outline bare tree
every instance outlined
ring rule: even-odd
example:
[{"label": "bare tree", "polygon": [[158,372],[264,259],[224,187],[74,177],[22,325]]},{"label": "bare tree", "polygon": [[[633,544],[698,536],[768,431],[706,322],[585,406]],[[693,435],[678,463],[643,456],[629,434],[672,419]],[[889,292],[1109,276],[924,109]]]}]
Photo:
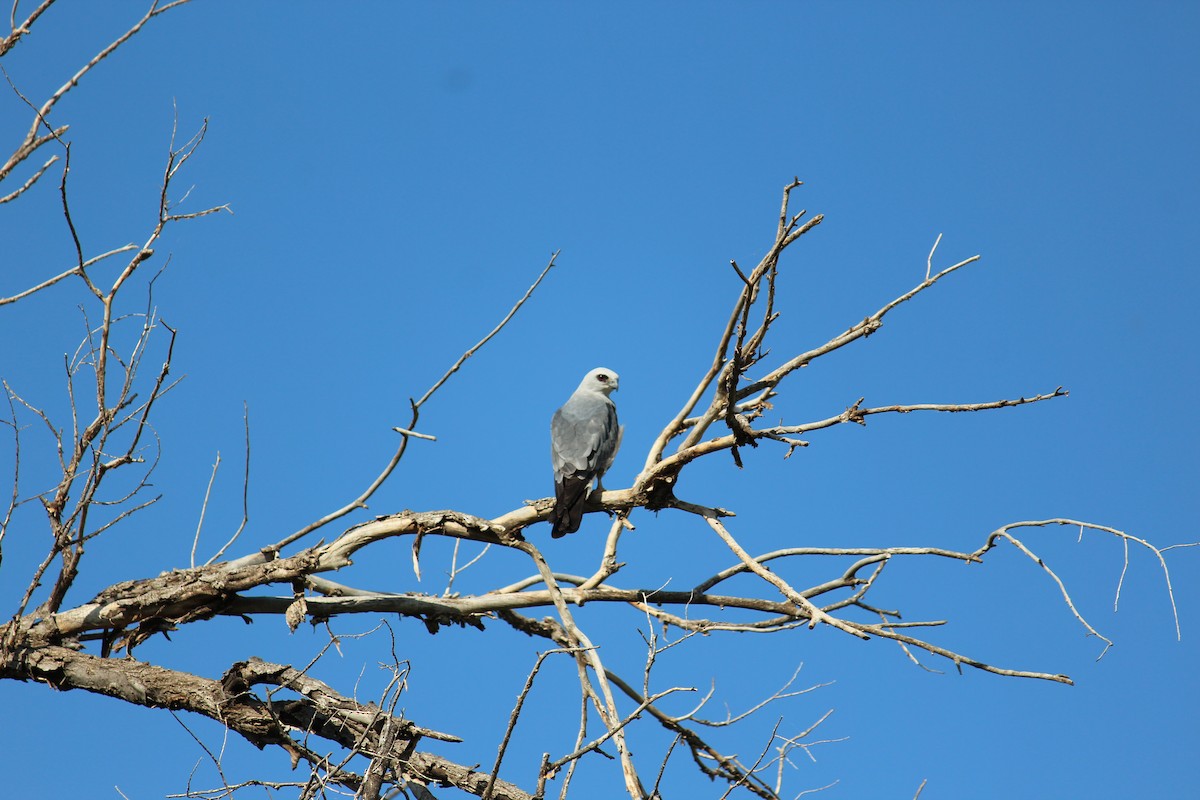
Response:
[{"label": "bare tree", "polygon": [[[41,103],[26,99],[31,123],[0,171],[7,204],[57,176],[59,207],[76,254],[73,264],[50,266],[34,286],[0,286],[2,307],[75,281],[86,287],[85,336],[64,363],[67,418],[58,417],[18,385],[5,384],[14,469],[0,532],[0,559],[9,532],[27,536],[31,508],[48,522],[42,559],[20,578],[26,589],[0,629],[0,678],[97,693],[146,708],[192,712],[306,769],[293,781],[227,780],[218,754],[207,751],[223,780],[215,789],[189,788],[179,796],[222,799],[252,786],[282,789],[296,796],[431,797],[442,786],[483,798],[569,797],[576,766],[584,759],[613,758],[625,792],[636,800],[662,795],[667,762],[678,752],[721,787],[717,794],[781,798],[788,757],[808,751],[826,714],[789,733],[777,725],[766,743],[743,742],[734,755],[715,736],[770,703],[810,691],[787,684],[742,713],[709,720],[703,711],[712,691],[683,712],[670,711],[678,697],[697,688],[660,678],[659,656],[701,634],[736,632],[783,636],[822,625],[859,640],[891,640],[918,664],[924,655],[1001,676],[1071,683],[1067,675],[1011,668],[934,642],[929,633],[944,620],[902,621],[900,609],[876,606],[871,593],[891,563],[920,559],[985,564],[996,547],[1013,547],[1061,591],[1062,600],[1084,630],[1111,645],[1079,612],[1064,581],[1040,558],[1029,537],[1050,526],[1116,538],[1145,551],[1160,564],[1170,593],[1164,548],[1105,525],[1067,518],[1015,521],[980,536],[978,548],[795,546],[754,555],[740,541],[734,514],[687,494],[682,475],[701,458],[727,458],[740,467],[745,448],[775,447],[786,457],[808,444],[806,436],[844,424],[865,425],[872,416],[990,411],[1055,401],[1068,396],[1064,388],[976,402],[867,405],[863,397],[832,416],[785,424],[767,423],[766,414],[795,372],[879,332],[890,312],[978,261],[977,255],[937,268],[937,241],[913,287],[812,348],[780,357],[769,353],[781,259],[824,219],[791,208],[800,180],[786,184],[765,256],[749,270],[731,261],[732,304],[728,318],[713,321],[712,363],[680,392],[678,413],[664,422],[631,486],[592,496],[587,511],[612,517],[605,538],[597,540],[593,572],[580,576],[555,570],[553,547],[535,526],[549,517],[551,498],[522,503],[490,520],[459,510],[401,511],[343,527],[393,474],[413,439],[432,439],[419,429],[420,415],[445,384],[521,310],[556,264],[556,253],[512,308],[411,405],[394,454],[361,492],[326,515],[275,541],[244,542],[240,530],[209,559],[197,564],[198,535],[189,568],[111,584],[87,600],[76,582],[89,543],[154,503],[149,480],[159,454],[152,413],[176,384],[171,376],[175,333],[160,320],[151,289],[166,260],[155,249],[165,229],[227,210],[224,205],[182,212],[178,178],[205,140],[205,126],[167,151],[156,212],[135,242],[96,254],[86,252],[72,224],[68,125],[57,123],[56,104],[91,71],[156,17],[188,1],[157,4]],[[457,627],[522,632],[542,648],[525,663],[498,667],[526,677],[497,742],[464,742],[452,732],[455,720],[416,721],[398,711],[409,673],[385,623],[370,636],[390,669],[386,689],[371,703],[318,679],[320,656],[300,668],[229,652],[223,674],[201,675],[151,664],[135,652],[140,642],[221,617],[282,616],[263,646],[308,622],[329,630],[328,651],[347,637],[333,630],[334,619],[349,615],[412,617],[431,631]],[[655,525],[647,511],[674,511],[700,519],[729,552],[690,588],[663,589],[671,575],[640,585],[622,580],[622,537],[634,524]],[[380,592],[335,582],[329,576],[378,543],[401,536],[411,543],[412,569],[420,574],[422,544],[433,536],[456,542],[446,593]],[[514,763],[509,747],[521,733],[524,706],[549,659],[573,661],[578,680],[578,732],[534,764]],[[641,675],[620,674],[577,612],[584,605],[613,607],[644,633],[645,648]],[[487,581],[488,560],[500,550],[516,552],[528,566],[528,577],[517,582]],[[10,34],[0,44],[1,57],[21,41],[55,0],[45,0],[20,21],[14,2]],[[659,729],[667,743],[659,752],[633,751],[627,739],[638,726]],[[30,473],[23,456],[49,442],[56,474]],[[490,588],[461,594],[449,591],[456,577],[470,566]],[[788,578],[796,564],[810,565],[825,577],[802,585]],[[477,556],[458,558],[461,541],[483,546]]]}]

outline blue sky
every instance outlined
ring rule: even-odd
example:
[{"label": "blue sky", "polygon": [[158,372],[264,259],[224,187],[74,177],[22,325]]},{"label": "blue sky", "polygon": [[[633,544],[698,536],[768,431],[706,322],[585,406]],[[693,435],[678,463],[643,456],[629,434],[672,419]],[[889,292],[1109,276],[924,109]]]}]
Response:
[{"label": "blue sky", "polygon": [[[185,138],[207,117],[208,136],[179,186],[193,188],[184,211],[228,202],[234,213],[175,227],[159,249],[173,260],[153,290],[162,319],[179,330],[173,364],[187,378],[159,409],[161,503],[90,548],[73,602],[110,583],[186,565],[214,456],[222,457],[200,544],[211,554],[240,521],[244,402],[251,418],[250,522],[235,551],[251,552],[350,500],[385,464],[409,403],[501,318],[557,249],[559,265],[511,325],[442,389],[420,420],[437,443],[415,442],[370,511],[452,508],[491,517],[550,493],[547,420],[591,366],[619,371],[624,444],[607,484],[628,486],[651,442],[703,373],[738,287],[727,261],[753,265],[771,244],[782,186],[799,175],[794,205],[827,216],[783,261],[772,364],[825,341],[920,282],[932,242],[943,233],[934,267],[980,253],[983,258],[892,313],[879,333],[791,377],[773,413],[791,424],[829,416],[864,396],[869,404],[987,401],[1067,387],[1069,399],[986,414],[876,418],[865,428],[827,430],[787,461],[769,445],[747,453],[744,472],[718,456],[685,473],[679,496],[737,510],[731,529],[752,553],[793,545],[977,547],[991,529],[1016,520],[1066,516],[1115,527],[1162,545],[1200,540],[1195,304],[1200,246],[1200,12],[1188,4],[488,4],[252,4],[199,0],[160,19],[86,78],[54,113],[72,128],[72,211],[87,253],[141,240],[150,227],[174,112]],[[927,673],[886,642],[861,643],[824,629],[769,637],[711,636],[663,656],[663,681],[718,688],[712,716],[749,707],[803,664],[799,685],[834,684],[775,707],[792,733],[835,710],[814,736],[829,739],[787,774],[790,794],[838,781],[825,797],[894,797],[951,798],[1184,796],[1196,783],[1200,551],[1168,552],[1184,639],[1177,643],[1162,572],[1148,553],[1133,553],[1117,613],[1112,612],[1123,549],[1113,538],[1046,528],[1021,535],[1066,581],[1082,614],[1117,645],[1101,660],[1043,573],[1010,549],[985,566],[897,564],[876,599],[914,619],[949,619],[933,641],[1001,666],[1069,673],[1076,687],[1000,678],[926,659]],[[70,796],[149,798],[181,791],[202,751],[170,717],[79,694],[2,683],[0,700],[21,726],[0,726],[6,763],[50,766],[59,742],[88,744],[55,786]],[[502,630],[426,632],[417,621],[393,621],[401,657],[412,659],[410,717],[469,740],[446,754],[487,763],[539,643]],[[64,284],[0,312],[0,378],[62,419],[61,357],[81,338],[80,286]],[[3,63],[15,85],[40,100],[142,12],[144,3],[56,4]],[[140,648],[143,659],[214,676],[247,655],[304,663],[325,643],[324,633],[268,619],[197,626]],[[688,585],[732,562],[706,526],[679,513],[639,514],[625,543],[623,585]],[[0,214],[2,296],[63,270],[74,259],[52,179]],[[541,751],[560,749],[574,727],[573,669],[562,663],[539,686],[508,779],[529,787]],[[441,592],[448,551],[428,544],[423,582],[412,576],[406,543],[387,542],[336,578],[368,589]],[[644,621],[613,609],[587,609],[580,620],[617,668],[639,674]],[[318,678],[371,695],[387,648],[378,637],[352,641],[322,663]],[[9,606],[43,547],[44,523],[30,509],[5,542],[0,597]],[[591,571],[605,526],[592,516],[580,534],[556,543],[538,526],[556,570]],[[478,590],[524,577],[529,567],[509,554],[492,554],[455,588]],[[283,758],[229,742],[231,773],[288,776]],[[44,483],[54,453],[31,432],[21,457],[27,493]],[[28,108],[8,93],[0,101],[0,128],[14,144],[29,126]],[[596,763],[577,797],[617,797],[618,773]],[[671,796],[721,796],[678,761]],[[757,750],[779,714],[763,711],[730,749]],[[44,791],[41,770],[8,770],[11,797]],[[374,617],[337,620],[346,635],[375,627]],[[184,719],[214,749],[220,729]],[[0,445],[0,477],[10,475],[11,449]],[[792,577],[826,579],[813,564]],[[203,764],[194,783],[216,782]]]}]

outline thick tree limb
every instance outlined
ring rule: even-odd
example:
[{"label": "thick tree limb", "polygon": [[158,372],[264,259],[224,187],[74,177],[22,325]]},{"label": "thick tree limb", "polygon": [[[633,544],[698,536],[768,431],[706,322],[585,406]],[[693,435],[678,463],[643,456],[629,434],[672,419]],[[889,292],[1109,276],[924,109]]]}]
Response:
[{"label": "thick tree limb", "polygon": [[[62,647],[46,646],[0,656],[0,678],[37,681],[61,690],[81,689],[145,707],[192,711],[220,723],[258,747],[278,746],[296,758],[319,761],[293,738],[292,731],[313,733],[347,747],[366,747],[376,751],[383,750],[383,719],[379,709],[344,697],[326,685],[287,666],[252,660],[235,664],[221,680],[212,680],[128,659],[106,659]],[[399,770],[429,782],[452,786],[480,796],[491,776],[434,755],[412,749],[424,737],[458,742],[457,738],[422,728],[409,721],[389,717],[392,756]],[[261,685],[286,687],[301,696],[298,700],[264,700],[250,690]],[[498,800],[531,800],[531,795],[504,781],[494,780],[493,795]]]}]

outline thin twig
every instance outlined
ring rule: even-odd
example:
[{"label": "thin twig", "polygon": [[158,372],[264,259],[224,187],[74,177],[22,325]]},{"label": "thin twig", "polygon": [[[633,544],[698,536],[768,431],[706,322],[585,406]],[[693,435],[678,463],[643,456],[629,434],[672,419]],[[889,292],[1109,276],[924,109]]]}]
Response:
[{"label": "thin twig", "polygon": [[570,648],[556,648],[538,654],[537,658],[514,705],[501,742],[498,748],[496,759],[483,792],[480,796],[481,800],[491,800],[496,780],[508,746],[522,708],[545,659],[552,655],[576,652]]},{"label": "thin twig", "polygon": [[932,247],[927,260],[927,269],[925,279],[928,283],[932,270],[932,260],[938,246],[942,238],[942,233],[939,233]]},{"label": "thin twig", "polygon": [[220,559],[224,554],[238,539],[248,523],[248,486],[250,478],[250,463],[251,451],[250,428],[248,414],[248,403],[244,402],[244,408],[245,458],[242,499],[243,515],[238,527],[224,545],[212,556],[206,561],[206,565],[212,564]]},{"label": "thin twig", "polygon": [[191,567],[195,567],[196,563],[195,557],[206,513],[207,507],[221,460],[220,452],[218,450],[203,499],[197,526],[192,545],[189,562]]},{"label": "thin twig", "polygon": [[[419,400],[411,401],[412,421],[405,429],[396,428],[402,435],[401,443],[385,467],[364,491],[349,503],[294,532],[278,542],[263,549],[265,553],[277,553],[293,542],[357,509],[366,508],[366,503],[393,472],[406,451],[408,441],[419,416],[420,409],[465,361],[498,334],[532,295],[534,291],[553,267],[560,252],[556,251],[538,277],[496,327],[463,354],[440,379],[435,382]],[[257,560],[259,554],[246,557],[250,560]],[[418,438],[431,438],[425,435]]]}]

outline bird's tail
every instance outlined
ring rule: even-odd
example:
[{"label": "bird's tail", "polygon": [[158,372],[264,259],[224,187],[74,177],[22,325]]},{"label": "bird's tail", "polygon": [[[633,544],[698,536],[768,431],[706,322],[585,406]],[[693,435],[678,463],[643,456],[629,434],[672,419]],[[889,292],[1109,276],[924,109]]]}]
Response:
[{"label": "bird's tail", "polygon": [[564,477],[555,487],[556,501],[549,518],[552,526],[552,538],[560,538],[566,534],[576,532],[581,524],[585,502],[591,482],[590,478],[583,472]]}]

